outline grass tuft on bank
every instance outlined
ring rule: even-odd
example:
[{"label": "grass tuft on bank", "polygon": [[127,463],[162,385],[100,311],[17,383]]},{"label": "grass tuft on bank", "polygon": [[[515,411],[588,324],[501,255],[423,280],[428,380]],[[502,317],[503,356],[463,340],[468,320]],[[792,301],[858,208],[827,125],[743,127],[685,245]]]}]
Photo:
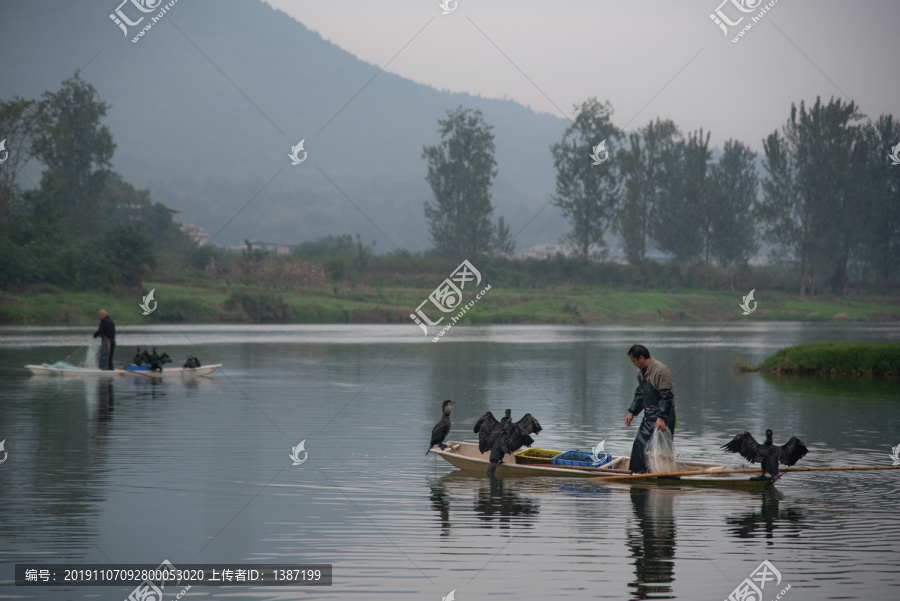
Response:
[{"label": "grass tuft on bank", "polygon": [[757,368],[744,368],[744,371],[755,371],[780,374],[877,375],[895,376],[900,374],[900,343],[817,342],[792,346],[780,350],[765,360]]}]

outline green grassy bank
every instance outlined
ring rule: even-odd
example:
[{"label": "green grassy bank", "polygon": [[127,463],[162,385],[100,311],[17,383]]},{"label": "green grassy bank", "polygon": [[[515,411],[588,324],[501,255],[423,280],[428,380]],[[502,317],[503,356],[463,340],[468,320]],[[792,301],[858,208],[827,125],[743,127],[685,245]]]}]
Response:
[{"label": "green grassy bank", "polygon": [[745,371],[758,371],[770,373],[876,375],[900,375],[900,343],[861,343],[839,342],[820,342],[803,344],[782,349],[764,361],[756,368],[746,368]]},{"label": "green grassy bank", "polygon": [[[189,323],[411,323],[409,316],[432,290],[413,287],[338,284],[304,288],[276,289],[254,286],[205,282],[186,284],[158,283],[144,282],[145,292],[154,289],[158,308],[148,316],[141,315],[140,297],[126,298],[91,292],[69,292],[46,286],[20,294],[0,293],[0,325],[94,325],[99,308],[106,308],[118,324]],[[782,292],[757,292],[758,308],[745,317],[738,306],[743,293],[695,290],[650,291],[594,286],[568,286],[540,289],[521,289],[493,286],[464,317],[462,323],[495,324],[597,324],[618,322],[765,321],[900,321],[900,299],[887,297],[801,297]],[[433,307],[428,314],[438,317]]]}]

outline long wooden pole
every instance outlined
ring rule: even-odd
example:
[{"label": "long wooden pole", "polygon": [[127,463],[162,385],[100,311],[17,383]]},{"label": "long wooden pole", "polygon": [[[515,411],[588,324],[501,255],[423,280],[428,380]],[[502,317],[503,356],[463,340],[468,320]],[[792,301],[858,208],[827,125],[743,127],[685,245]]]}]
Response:
[{"label": "long wooden pole", "polygon": [[[603,470],[610,473],[629,475],[631,474],[630,470],[597,467],[577,466],[550,464],[520,464],[511,464],[517,466],[526,465],[544,468],[577,470],[580,471],[589,471],[595,473],[600,473],[599,470]],[[510,465],[505,463],[502,465]]]},{"label": "long wooden pole", "polygon": [[[587,479],[607,482],[634,479],[645,479],[657,477],[667,477],[701,475],[714,475],[747,473],[762,474],[761,468],[721,470],[702,470],[640,474],[595,477]],[[842,471],[900,469],[900,465],[893,466],[839,466],[821,467],[779,468],[779,473],[806,471]]]}]

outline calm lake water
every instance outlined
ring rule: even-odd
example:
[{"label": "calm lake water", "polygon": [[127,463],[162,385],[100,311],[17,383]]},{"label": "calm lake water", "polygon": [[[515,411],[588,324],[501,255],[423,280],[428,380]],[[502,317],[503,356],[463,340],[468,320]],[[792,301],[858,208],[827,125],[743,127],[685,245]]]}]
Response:
[{"label": "calm lake water", "polygon": [[[181,363],[188,354],[225,366],[210,376],[186,382],[133,377],[68,379],[31,376],[24,364],[80,361],[93,328],[0,328],[0,435],[8,455],[0,470],[0,598],[125,600],[132,587],[14,587],[13,567],[20,562],[125,564],[270,563],[330,563],[335,567],[332,587],[193,587],[182,599],[344,599],[439,600],[455,590],[455,599],[680,599],[722,601],[766,559],[781,573],[781,584],[767,583],[762,598],[791,601],[833,599],[897,600],[900,592],[900,471],[786,474],[773,494],[670,486],[600,485],[575,479],[522,478],[489,480],[484,474],[461,472],[425,451],[443,399],[454,399],[450,440],[475,440],[472,425],[485,411],[535,414],[543,426],[536,448],[587,449],[603,439],[613,454],[629,454],[635,429],[622,423],[634,389],[634,369],[624,352],[635,341],[672,369],[679,417],[675,451],[684,458],[738,464],[718,447],[747,429],[760,440],[769,426],[779,444],[796,434],[811,450],[799,465],[891,465],[890,448],[900,444],[900,386],[897,379],[779,378],[733,372],[735,359],[755,364],[780,347],[813,340],[899,341],[900,326],[885,324],[746,324],[454,328],[437,343],[427,342],[415,326],[120,326],[118,364],[140,347],[156,345]],[[309,459],[295,467],[289,455],[302,440]],[[180,592],[167,586],[167,601]]]}]

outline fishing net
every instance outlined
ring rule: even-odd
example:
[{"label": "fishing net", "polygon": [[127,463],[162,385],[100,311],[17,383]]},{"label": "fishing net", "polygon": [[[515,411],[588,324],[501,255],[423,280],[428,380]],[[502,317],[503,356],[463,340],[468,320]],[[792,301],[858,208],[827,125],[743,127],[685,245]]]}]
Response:
[{"label": "fishing net", "polygon": [[84,366],[87,368],[91,368],[95,369],[99,366],[100,339],[92,339],[85,348]]},{"label": "fishing net", "polygon": [[72,371],[83,369],[79,367],[62,361],[58,361],[52,364],[43,363],[40,367],[51,369],[60,370],[74,370]]},{"label": "fishing net", "polygon": [[656,429],[646,447],[646,453],[648,457],[647,462],[651,473],[674,472],[679,470],[679,463],[676,459],[673,448],[673,438],[670,432]]}]

